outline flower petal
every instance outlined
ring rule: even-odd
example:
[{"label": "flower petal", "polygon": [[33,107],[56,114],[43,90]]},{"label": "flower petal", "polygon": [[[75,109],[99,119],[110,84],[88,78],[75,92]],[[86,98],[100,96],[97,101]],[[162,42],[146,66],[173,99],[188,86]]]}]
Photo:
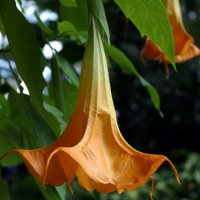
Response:
[{"label": "flower petal", "polygon": [[[178,181],[180,182],[177,171],[169,160],[169,159],[164,156],[160,155],[145,154],[134,149],[126,143],[118,129],[116,122],[109,116],[105,116],[105,122],[101,123],[102,119],[97,116],[93,125],[87,124],[93,127],[93,131],[85,132],[86,141],[84,138],[76,147],[60,147],[55,150],[48,159],[46,173],[49,174],[48,167],[54,162],[53,159],[56,155],[60,160],[70,157],[69,163],[74,162],[78,163],[79,166],[76,175],[82,187],[89,191],[95,190],[106,193],[116,190],[120,193],[129,190],[134,190],[144,184],[160,166],[165,160],[169,163],[173,170]],[[68,165],[64,162],[60,162],[59,164],[68,171]],[[46,182],[46,177],[44,177],[44,182]]]}]

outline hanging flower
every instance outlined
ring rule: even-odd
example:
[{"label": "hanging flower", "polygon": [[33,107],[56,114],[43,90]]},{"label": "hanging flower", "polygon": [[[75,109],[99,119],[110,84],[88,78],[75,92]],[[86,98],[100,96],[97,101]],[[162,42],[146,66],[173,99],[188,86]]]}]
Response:
[{"label": "hanging flower", "polygon": [[[192,36],[188,34],[184,27],[182,20],[180,7],[179,0],[162,0],[167,10],[168,17],[171,25],[173,29],[174,38],[175,52],[175,59],[176,63],[180,63],[188,60],[194,57],[199,56],[200,56],[200,49],[194,45],[194,42]],[[158,47],[148,38],[147,37],[145,44],[145,45],[141,53],[142,57],[154,60],[156,60],[162,63],[165,63],[166,70],[166,74],[169,75],[168,66],[169,60],[163,51]]]},{"label": "hanging flower", "polygon": [[178,174],[175,168],[169,159],[162,155],[153,155],[140,152],[131,147],[123,138],[119,130],[117,123],[116,115],[111,94],[107,64],[100,31],[93,15],[90,19],[89,37],[84,57],[79,95],[76,107],[73,115],[66,129],[60,138],[53,144],[44,148],[32,150],[16,149],[6,154],[17,152],[21,155],[28,169],[33,176],[44,185],[49,184],[55,186],[60,185],[67,181],[68,187],[77,175],[79,184],[88,191],[96,190],[105,193],[112,192],[116,190],[121,193],[127,190],[134,190],[144,184],[148,179],[152,179],[152,175],[160,166],[164,161],[168,162],[174,171],[177,181],[180,182]]}]

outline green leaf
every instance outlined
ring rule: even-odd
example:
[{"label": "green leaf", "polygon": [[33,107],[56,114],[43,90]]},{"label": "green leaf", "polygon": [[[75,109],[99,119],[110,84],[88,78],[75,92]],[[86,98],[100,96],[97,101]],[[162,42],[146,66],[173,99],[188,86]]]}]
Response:
[{"label": "green leaf", "polygon": [[22,0],[17,0],[18,3],[22,12],[24,13],[24,9],[22,4]]},{"label": "green leaf", "polygon": [[[9,114],[9,110],[10,111],[8,102],[5,98],[3,94],[2,96],[0,93],[0,121],[2,118],[3,113],[5,116],[8,112]],[[4,115],[3,118],[5,117]]]},{"label": "green leaf", "polygon": [[51,105],[46,102],[44,104],[45,109],[53,115],[54,115],[57,120],[59,121],[61,128],[61,132],[63,132],[66,127],[66,123],[63,119],[63,113],[61,112],[55,107]]},{"label": "green leaf", "polygon": [[[23,144],[23,131],[21,132],[20,128],[16,126],[10,116],[12,112],[12,108],[10,108],[9,104],[10,102],[5,100],[1,95],[0,98],[0,106],[4,105],[3,106],[1,110],[0,108],[0,156],[13,149],[17,148],[21,146],[22,148]],[[13,155],[9,156],[2,160],[1,161],[2,166],[12,166],[21,163],[22,161],[18,155],[16,154],[11,154]],[[21,111],[19,114],[20,117],[21,113]]]},{"label": "green leaf", "polygon": [[62,70],[67,77],[67,80],[76,87],[78,88],[79,86],[79,79],[75,71],[71,65],[70,65],[68,61],[58,54],[55,54],[55,56],[57,63],[58,67]]},{"label": "green leaf", "polygon": [[[12,90],[9,95],[8,100],[10,105],[10,109],[11,111],[9,117],[10,123],[12,123],[9,127],[9,128],[13,126],[16,129],[12,131],[14,132],[7,132],[9,133],[8,137],[16,146],[13,148],[28,148],[32,147],[31,148],[37,147],[37,142],[35,137],[33,136],[29,119],[29,114],[27,113],[28,109],[26,109],[26,104],[25,100],[26,96],[25,95],[16,93],[14,90]],[[17,133],[16,137],[13,136]]]},{"label": "green leaf", "polygon": [[0,16],[0,31],[4,36],[5,34],[5,32],[2,20],[1,15]]},{"label": "green leaf", "polygon": [[[27,115],[27,127],[26,127],[29,131],[32,137],[36,142],[36,146],[33,148],[38,148],[46,146],[54,142],[56,138],[47,124],[41,117],[36,110],[30,101],[29,97],[24,95],[24,110]],[[59,133],[61,132],[58,132],[56,136],[59,137]]]},{"label": "green leaf", "polygon": [[[53,58],[52,67],[52,82],[50,86],[51,86],[52,92],[52,97],[54,98],[56,107],[63,113],[64,113],[64,121],[68,121],[71,116],[73,112],[77,97],[78,90],[79,84],[79,80],[77,75],[74,70],[70,65],[67,60],[66,60],[58,54],[55,54]],[[61,74],[64,74],[67,80],[61,80]]]},{"label": "green leaf", "polygon": [[65,7],[61,5],[60,8],[60,13],[62,22],[63,21],[65,20],[71,22],[78,31],[87,31],[88,27],[88,15],[87,0],[77,0],[77,7]]},{"label": "green leaf", "polygon": [[[36,110],[30,100],[29,96],[23,94],[19,94],[12,90],[9,95],[8,99],[10,106],[10,114],[2,120],[1,118],[0,123],[0,156],[7,152],[13,149],[20,148],[37,148],[46,146],[56,140],[56,138],[47,124],[41,117]],[[15,165],[21,162],[21,160],[17,154],[12,154],[7,157],[1,161],[3,166],[10,166]],[[57,136],[59,136],[59,131]]]},{"label": "green leaf", "polygon": [[37,13],[36,11],[34,14],[37,20],[39,26],[43,31],[45,33],[50,36],[54,34],[54,31],[49,28],[49,27],[44,24]]},{"label": "green leaf", "polygon": [[76,0],[59,0],[62,4],[63,5],[67,7],[77,7],[78,6]]},{"label": "green leaf", "polygon": [[153,104],[156,109],[159,110],[160,108],[160,100],[159,95],[155,88],[147,81],[141,76],[133,64],[125,54],[120,50],[114,46],[112,45],[108,45],[108,44],[104,42],[104,46],[107,53],[118,65],[122,70],[125,73],[129,74],[133,74],[140,80],[142,85],[146,88],[151,98]]},{"label": "green leaf", "polygon": [[37,40],[32,27],[25,19],[21,12],[19,12],[13,0],[8,0],[6,1],[0,1],[0,12],[2,17],[5,30],[8,38],[11,51],[17,66],[17,68],[29,91],[30,92],[31,100],[37,109],[40,114],[45,120],[54,132],[55,133],[60,132],[59,125],[56,119],[45,110],[43,106],[43,99],[42,92],[45,85],[45,82],[42,76],[42,72],[44,65],[44,60],[38,45]]},{"label": "green leaf", "polygon": [[45,190],[37,180],[36,183],[42,194],[45,198],[47,200],[61,200],[61,198],[55,188],[51,186],[46,186]]},{"label": "green leaf", "polygon": [[[21,110],[16,111],[15,113],[17,107],[18,101],[14,101],[15,103],[14,105],[13,102],[10,102],[10,98],[7,99],[9,100],[5,100],[3,96],[0,96],[0,106],[4,106],[0,110],[0,156],[11,150],[16,148],[23,147],[23,131],[19,128],[18,124],[16,124],[12,118],[12,113],[16,115],[17,115],[16,119],[20,119],[22,114]],[[21,158],[16,154],[13,154],[1,160],[2,167],[3,166],[12,166],[18,164],[22,162]],[[20,105],[18,105],[19,109]]]},{"label": "green leaf", "polygon": [[64,80],[60,82],[62,90],[62,94],[63,102],[65,108],[64,112],[65,116],[65,120],[69,121],[70,118],[73,113],[75,106],[77,98],[79,85],[79,79],[75,71],[68,61],[58,54],[55,54],[55,56],[58,68],[65,74],[67,81],[64,81]]},{"label": "green leaf", "polygon": [[61,71],[58,66],[57,60],[56,59],[56,55],[54,55],[52,60],[51,63],[52,75],[52,79],[51,83],[52,89],[53,98],[55,103],[55,106],[64,114],[64,118],[66,121],[65,112],[66,114],[66,109],[64,97],[64,93],[61,80],[61,75],[60,71]]},{"label": "green leaf", "polygon": [[65,90],[64,95],[66,110],[66,120],[69,121],[69,120],[72,115],[74,111],[77,100],[78,94],[78,88],[75,86],[65,81],[65,83],[64,81],[62,85],[63,87],[64,92]]},{"label": "green leaf", "polygon": [[127,18],[129,18],[132,22],[138,29],[143,37],[145,35],[148,37],[158,46],[160,47],[167,56],[171,62],[175,69],[175,60],[173,32],[166,13],[166,10],[160,0],[125,0],[127,1],[121,0],[114,0],[115,2],[123,12]]},{"label": "green leaf", "polygon": [[2,200],[11,200],[11,198],[9,194],[9,191],[7,183],[5,182],[1,176],[1,170],[0,173],[0,195]]},{"label": "green leaf", "polygon": [[[84,189],[79,185],[77,180],[75,179],[72,184],[72,187],[75,192],[75,194],[71,193],[68,189],[67,191],[66,194],[66,199],[69,200],[84,200],[82,199],[89,200],[101,200],[99,199],[104,200],[108,200],[108,199],[110,200],[109,196],[107,195],[108,198],[107,199],[99,198],[95,197],[98,195],[95,196],[91,194],[95,192],[90,192],[89,192]],[[96,194],[97,192],[95,190]],[[113,198],[112,200],[114,200]]]},{"label": "green leaf", "polygon": [[5,1],[0,1],[0,10],[2,17],[5,29],[9,42],[12,53],[18,68],[19,72],[27,86],[32,97],[34,101],[39,105],[42,101],[42,91],[45,85],[44,80],[42,76],[43,65],[42,60],[42,55],[39,48],[33,29],[30,24],[26,21],[24,17],[17,9],[13,0],[9,0]]},{"label": "green leaf", "polygon": [[66,191],[67,187],[66,189],[66,184],[64,184],[60,186],[56,186],[55,188],[61,199],[62,200],[66,200]]},{"label": "green leaf", "polygon": [[[23,133],[19,130],[7,119],[5,120],[1,120],[0,125],[1,126],[0,129],[0,156],[13,149],[17,148],[21,146],[22,148],[23,144],[23,140],[22,135]],[[22,160],[18,154],[12,154],[0,161],[0,162],[2,166],[7,167],[16,165],[21,163],[22,161]]]},{"label": "green leaf", "polygon": [[67,21],[61,21],[63,22],[59,22],[58,25],[58,30],[60,34],[62,34],[66,33],[70,35],[76,34],[77,33],[77,29],[75,27],[71,22]]},{"label": "green leaf", "polygon": [[58,25],[58,31],[60,35],[72,36],[71,37],[71,39],[74,39],[78,42],[76,43],[85,44],[87,40],[87,32],[85,31],[78,31],[74,25],[70,22],[65,20],[66,21],[59,22]]},{"label": "green leaf", "polygon": [[[27,148],[36,148],[45,146],[53,142],[56,138],[47,124],[41,117],[38,113],[34,106],[31,102],[29,96],[21,94],[17,94],[16,92],[12,91],[9,96],[9,100],[11,109],[12,110],[10,118],[11,118],[13,122],[23,134],[22,136],[26,139],[28,143]],[[59,137],[59,131],[58,133],[57,137],[58,135]]]}]

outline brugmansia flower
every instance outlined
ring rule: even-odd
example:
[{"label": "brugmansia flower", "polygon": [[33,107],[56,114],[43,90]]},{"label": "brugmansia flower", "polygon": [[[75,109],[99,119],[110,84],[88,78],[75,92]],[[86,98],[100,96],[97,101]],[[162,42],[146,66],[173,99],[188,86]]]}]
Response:
[{"label": "brugmansia flower", "polygon": [[[194,42],[192,36],[188,34],[184,27],[182,20],[180,7],[179,0],[162,0],[167,10],[169,20],[171,25],[173,29],[175,50],[175,61],[178,63],[186,61],[194,57],[199,56],[200,56],[200,49],[194,45]],[[155,45],[148,37],[146,41],[145,45],[141,53],[142,57],[154,60],[157,60],[162,63],[165,63],[167,76],[168,74],[168,64],[167,64],[169,61],[167,57],[160,48]]]},{"label": "brugmansia flower", "polygon": [[111,94],[107,64],[99,27],[93,16],[90,20],[89,38],[84,57],[79,95],[76,107],[73,115],[66,129],[60,138],[53,144],[44,148],[32,150],[16,149],[6,154],[17,152],[21,155],[28,169],[33,176],[44,185],[49,184],[55,186],[63,184],[66,181],[69,187],[75,176],[77,176],[79,184],[88,191],[96,190],[105,193],[112,192],[116,190],[120,193],[129,190],[133,190],[144,184],[149,178],[152,179],[152,175],[160,166],[164,161],[168,162],[172,168],[176,176],[177,181],[180,182],[178,174],[175,168],[169,159],[162,155],[153,155],[140,152],[131,147],[123,138],[119,130],[117,123],[116,115]]}]

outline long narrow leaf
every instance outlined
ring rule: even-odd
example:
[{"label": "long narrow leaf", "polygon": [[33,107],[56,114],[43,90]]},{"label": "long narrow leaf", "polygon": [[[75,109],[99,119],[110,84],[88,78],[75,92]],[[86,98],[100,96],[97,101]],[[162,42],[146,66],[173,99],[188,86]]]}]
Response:
[{"label": "long narrow leaf", "polygon": [[160,98],[158,93],[154,87],[147,81],[142,77],[133,64],[125,54],[120,50],[114,46],[113,45],[109,45],[109,47],[107,43],[104,43],[104,46],[107,53],[118,65],[122,70],[124,72],[128,74],[133,74],[140,80],[142,85],[146,88],[151,98],[152,102],[154,106],[157,110],[160,110]]}]

